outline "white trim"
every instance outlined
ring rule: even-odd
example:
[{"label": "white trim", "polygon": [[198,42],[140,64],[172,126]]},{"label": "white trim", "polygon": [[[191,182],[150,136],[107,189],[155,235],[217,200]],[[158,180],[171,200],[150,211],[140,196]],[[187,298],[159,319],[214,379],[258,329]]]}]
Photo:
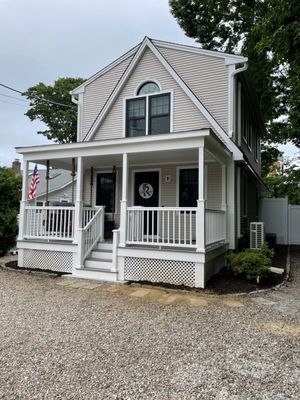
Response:
[{"label": "white trim", "polygon": [[99,71],[93,75],[88,79],[69,93],[73,95],[85,92],[84,91],[86,86],[87,86],[95,80],[109,71],[130,57],[135,53],[140,45],[140,43],[133,48],[127,52]]},{"label": "white trim", "polygon": [[172,89],[170,90],[160,90],[162,91],[146,94],[130,96],[127,96],[123,98],[123,107],[122,130],[122,137],[127,137],[126,134],[126,105],[128,100],[134,100],[140,98],[145,98],[146,100],[145,111],[146,111],[145,120],[145,135],[142,136],[150,136],[149,131],[149,97],[157,96],[165,94],[169,94],[170,102],[170,132],[166,132],[166,134],[171,133],[173,133],[173,123],[174,117],[173,112],[174,108],[173,103],[174,94],[173,96],[174,90]]},{"label": "white trim", "polygon": [[137,94],[141,87],[147,83],[154,83],[159,87],[159,91],[158,92],[148,93],[151,94],[158,93],[162,91],[162,87],[160,83],[156,79],[152,78],[148,78],[150,79],[145,79],[143,82],[138,84],[135,89],[134,92],[136,96],[145,96],[145,94],[139,95]]},{"label": "white trim", "polygon": [[148,47],[168,72],[179,85],[181,88],[201,112],[215,130],[216,134],[219,138],[234,155],[234,159],[243,160],[243,155],[237,146],[233,143],[219,124],[208,111],[180,77],[148,38],[146,37],[120,80],[100,113],[94,122],[90,130],[86,136],[85,141],[90,140],[101,124],[124,85],[136,65],[147,47]]},{"label": "white trim", "polygon": [[31,161],[38,160],[41,165],[44,160],[62,159],[64,158],[69,159],[80,156],[96,156],[127,153],[147,152],[163,150],[184,149],[192,148],[203,145],[204,137],[211,135],[209,129],[200,129],[202,130],[180,132],[174,133],[125,138],[87,142],[60,144],[43,145],[31,147],[16,148],[17,153],[23,154],[25,160]]},{"label": "white trim", "polygon": [[161,47],[189,52],[199,54],[205,55],[211,57],[224,59],[226,65],[241,63],[248,61],[248,58],[241,56],[225,53],[203,49],[192,46],[178,44],[170,42],[161,41],[161,40],[152,39],[153,44],[158,46]]},{"label": "white trim", "polygon": [[212,116],[199,100],[180,77],[178,75],[175,71],[151,42],[147,43],[147,44],[154,54],[166,69],[169,73],[175,80],[186,94],[194,103],[199,110],[204,116],[215,130],[216,135],[218,136],[221,141],[225,144],[228,149],[234,153],[235,159],[243,159],[243,155],[236,145],[232,142],[223,129],[219,124]]},{"label": "white trim", "polygon": [[131,73],[131,72],[136,65],[140,58],[143,54],[146,47],[147,40],[146,37],[135,54],[129,65],[120,79],[118,83],[115,87],[107,101],[86,135],[84,139],[86,141],[90,140],[99,127],[101,123],[110,109],[115,99],[120,92],[127,79]]},{"label": "white trim", "polygon": [[161,168],[146,168],[138,169],[140,168],[136,169],[132,169],[131,174],[131,180],[132,184],[131,191],[131,202],[132,206],[136,206],[132,203],[134,203],[134,199],[135,183],[135,173],[138,172],[159,172],[159,192],[158,207],[161,207],[161,176],[162,176],[161,172]]},{"label": "white trim", "polygon": [[198,171],[198,165],[196,161],[194,164],[184,165],[180,166],[176,165],[176,189],[175,187],[176,195],[176,207],[180,207],[179,204],[179,190],[180,184],[179,180],[180,176],[180,170],[183,169],[197,169]]}]

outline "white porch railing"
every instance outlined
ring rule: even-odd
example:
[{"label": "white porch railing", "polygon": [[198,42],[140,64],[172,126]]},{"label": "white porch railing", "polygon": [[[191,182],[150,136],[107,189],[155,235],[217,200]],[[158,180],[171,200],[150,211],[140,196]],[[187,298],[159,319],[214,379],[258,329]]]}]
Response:
[{"label": "white porch railing", "polygon": [[104,239],[104,211],[105,207],[99,207],[94,215],[90,221],[84,227],[79,229],[78,234],[78,249],[79,265],[82,266],[83,262],[86,258],[97,242],[99,240]]},{"label": "white porch railing", "polygon": [[98,209],[98,207],[83,207],[82,216],[82,227],[85,227],[92,218],[93,218],[96,213]]},{"label": "white porch railing", "polygon": [[74,234],[74,222],[75,208],[73,207],[29,206],[25,206],[25,215],[24,238],[29,239],[41,239],[68,240],[73,240]]},{"label": "white porch railing", "polygon": [[146,207],[129,207],[127,210],[127,222],[126,243],[129,244],[155,245],[173,247],[187,247],[192,248],[196,247],[196,207],[187,208],[171,207],[156,207],[152,208]]},{"label": "white porch railing", "polygon": [[206,219],[205,224],[206,229],[205,236],[205,244],[208,245],[218,242],[226,240],[226,212],[222,210],[218,210],[206,209],[205,216]]}]

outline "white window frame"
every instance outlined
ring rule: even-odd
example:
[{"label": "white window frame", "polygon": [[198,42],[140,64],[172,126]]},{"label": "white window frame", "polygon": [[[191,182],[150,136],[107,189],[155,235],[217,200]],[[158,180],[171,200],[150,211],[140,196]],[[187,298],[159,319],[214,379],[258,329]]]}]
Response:
[{"label": "white window frame", "polygon": [[[123,120],[122,137],[126,137],[126,104],[128,100],[132,100],[140,98],[146,98],[146,112],[145,119],[146,117],[145,132],[145,136],[152,135],[149,132],[149,97],[153,96],[157,96],[165,94],[169,94],[170,96],[170,133],[173,133],[173,105],[174,91],[172,90],[162,90],[162,91],[146,94],[131,96],[124,97],[123,102]],[[140,88],[144,83],[149,82],[151,82],[147,80],[147,81],[137,87]],[[155,83],[160,87],[158,83],[153,80],[151,80]]]}]

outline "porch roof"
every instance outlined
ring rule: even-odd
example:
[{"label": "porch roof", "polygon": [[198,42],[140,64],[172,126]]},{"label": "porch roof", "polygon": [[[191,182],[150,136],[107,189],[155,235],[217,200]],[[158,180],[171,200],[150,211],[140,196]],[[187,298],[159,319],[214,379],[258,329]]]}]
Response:
[{"label": "porch roof", "polygon": [[[191,157],[197,159],[197,148],[206,146],[215,148],[213,153],[226,154],[230,157],[231,153],[223,145],[216,141],[210,129],[199,130],[139,137],[102,140],[89,142],[83,142],[63,144],[57,144],[43,145],[31,147],[17,147],[16,151],[24,156],[24,160],[41,164],[46,164],[46,160],[55,160],[55,166],[60,168],[71,169],[71,158],[81,157],[85,157],[85,166],[90,166],[99,164],[104,165],[120,164],[122,153],[132,154],[136,163],[144,162],[181,161],[191,160]],[[155,151],[155,158],[152,157]]]}]

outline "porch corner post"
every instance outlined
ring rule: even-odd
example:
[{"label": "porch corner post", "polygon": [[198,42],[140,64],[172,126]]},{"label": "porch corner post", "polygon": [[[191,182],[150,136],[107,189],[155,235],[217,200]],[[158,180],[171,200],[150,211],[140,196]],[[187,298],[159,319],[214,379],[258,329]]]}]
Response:
[{"label": "porch corner post", "polygon": [[23,166],[22,187],[22,195],[20,205],[19,223],[19,227],[18,240],[23,240],[24,238],[25,224],[26,215],[27,195],[28,174],[29,168],[29,163],[27,160],[23,160]]},{"label": "porch corner post", "polygon": [[235,165],[234,160],[230,160],[227,165],[227,222],[227,240],[229,243],[229,249],[234,250],[236,247],[236,231],[235,227],[236,223],[236,190],[235,179],[236,181],[235,172]]},{"label": "porch corner post", "polygon": [[125,247],[126,241],[126,227],[127,219],[126,221],[127,207],[127,203],[128,181],[128,157],[127,153],[124,153],[123,156],[122,178],[122,197],[120,207],[120,241],[119,246],[121,247]]},{"label": "porch corner post", "polygon": [[197,252],[205,252],[205,210],[206,206],[205,195],[205,155],[204,146],[198,148],[198,198],[197,202],[196,225],[196,238]]},{"label": "porch corner post", "polygon": [[77,159],[77,174],[76,193],[75,208],[74,229],[74,237],[73,241],[74,243],[78,243],[78,236],[80,233],[79,231],[82,226],[82,211],[83,201],[82,197],[83,191],[83,160],[81,156],[80,155]]}]

